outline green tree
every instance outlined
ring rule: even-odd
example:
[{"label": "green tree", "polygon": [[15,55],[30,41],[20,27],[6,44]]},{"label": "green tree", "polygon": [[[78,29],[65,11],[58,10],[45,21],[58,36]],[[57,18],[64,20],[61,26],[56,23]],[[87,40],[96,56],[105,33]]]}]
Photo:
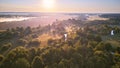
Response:
[{"label": "green tree", "polygon": [[17,60],[16,61],[14,64],[13,68],[30,68],[30,65],[28,61],[24,58],[20,58]]},{"label": "green tree", "polygon": [[18,45],[23,46],[24,46],[28,43],[27,40],[23,39],[19,39],[17,42]]},{"label": "green tree", "polygon": [[9,52],[6,57],[3,61],[1,65],[1,68],[13,68],[15,64],[14,64],[19,58],[23,58],[28,59],[28,53],[27,49],[26,49],[23,47],[18,47],[14,49]]},{"label": "green tree", "polygon": [[37,47],[42,43],[37,39],[35,39],[33,40],[28,43],[28,47]]},{"label": "green tree", "polygon": [[113,51],[113,48],[111,44],[109,43],[100,42],[95,48],[95,50],[100,50],[109,52]]},{"label": "green tree", "polygon": [[32,33],[32,31],[31,27],[27,27],[24,32],[26,36],[27,35]]},{"label": "green tree", "polygon": [[37,53],[37,49],[32,47],[32,48],[29,49],[29,62],[33,62],[32,61],[36,55]]},{"label": "green tree", "polygon": [[102,39],[98,34],[96,37],[95,35],[94,41],[101,42],[102,40]]},{"label": "green tree", "polygon": [[2,55],[0,55],[0,67],[2,62],[4,60],[4,56]]},{"label": "green tree", "polygon": [[2,53],[8,50],[12,45],[11,43],[6,43],[8,44],[3,44],[3,45],[0,49],[0,53]]},{"label": "green tree", "polygon": [[44,68],[44,65],[42,61],[39,56],[37,56],[33,59],[32,64],[32,68]]}]

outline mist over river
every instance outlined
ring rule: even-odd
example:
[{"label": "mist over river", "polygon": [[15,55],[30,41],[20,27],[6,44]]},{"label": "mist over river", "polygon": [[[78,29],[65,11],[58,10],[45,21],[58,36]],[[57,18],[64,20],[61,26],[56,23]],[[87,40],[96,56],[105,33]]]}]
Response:
[{"label": "mist over river", "polygon": [[14,28],[19,27],[25,27],[29,26],[32,27],[36,27],[40,25],[43,26],[50,24],[51,24],[56,21],[58,20],[59,21],[70,19],[78,17],[76,16],[78,15],[73,15],[61,13],[33,13],[27,12],[29,13],[25,12],[0,12],[0,29]]}]

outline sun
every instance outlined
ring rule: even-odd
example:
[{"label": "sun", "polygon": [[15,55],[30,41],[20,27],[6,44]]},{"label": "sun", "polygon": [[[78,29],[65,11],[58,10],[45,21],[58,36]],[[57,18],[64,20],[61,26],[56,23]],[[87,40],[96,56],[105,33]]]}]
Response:
[{"label": "sun", "polygon": [[43,0],[43,7],[46,9],[51,9],[55,7],[55,0]]}]

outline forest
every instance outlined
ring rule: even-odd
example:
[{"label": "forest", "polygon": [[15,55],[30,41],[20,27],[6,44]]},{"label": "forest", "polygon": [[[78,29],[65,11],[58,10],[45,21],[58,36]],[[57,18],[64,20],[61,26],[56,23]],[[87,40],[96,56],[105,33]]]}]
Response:
[{"label": "forest", "polygon": [[[83,21],[74,19],[70,19],[61,21],[57,21],[50,25],[44,26],[44,27],[40,25],[37,27],[33,28],[29,27],[29,26],[25,28],[21,27],[11,28],[13,29],[0,30],[0,68],[120,68],[120,20],[118,16],[117,17],[115,16],[109,17],[109,15],[103,15],[103,17],[107,17],[111,18],[108,20],[102,21],[104,20],[87,21]],[[67,40],[65,40],[64,34],[66,34],[68,35]],[[114,35],[112,35],[110,34],[111,30],[114,30]]]}]

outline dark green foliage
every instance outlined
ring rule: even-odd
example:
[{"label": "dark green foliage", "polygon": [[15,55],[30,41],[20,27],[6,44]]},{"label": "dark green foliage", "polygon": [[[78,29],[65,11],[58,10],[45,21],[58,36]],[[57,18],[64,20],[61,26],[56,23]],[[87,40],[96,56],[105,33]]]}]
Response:
[{"label": "dark green foliage", "polygon": [[6,60],[9,59],[14,61],[15,60],[19,58],[26,58],[27,59],[29,55],[28,54],[28,50],[23,47],[18,47],[14,49],[9,52],[6,58]]},{"label": "dark green foliage", "polygon": [[8,31],[2,31],[4,32],[0,32],[0,44],[3,40],[4,41],[11,39],[13,36],[12,32]]},{"label": "dark green foliage", "polygon": [[99,36],[95,36],[94,41],[101,42],[102,40],[103,39]]},{"label": "dark green foliage", "polygon": [[54,40],[52,39],[48,39],[47,44],[52,46],[53,45],[55,44]]},{"label": "dark green foliage", "polygon": [[29,63],[25,58],[20,58],[16,60],[14,64],[13,68],[30,68],[30,64]]},{"label": "dark green foliage", "polygon": [[[116,40],[116,38],[119,38],[120,28],[115,26],[115,27],[110,25],[113,24],[118,24],[115,22],[118,22],[120,20],[115,21],[115,19],[114,18],[107,21],[95,21],[88,23],[79,23],[82,21],[78,20],[74,20],[70,19],[67,21],[62,21],[65,23],[60,23],[56,24],[48,25],[44,27],[39,26],[39,27],[33,29],[30,27],[25,28],[19,27],[5,30],[7,31],[0,32],[0,68],[120,68],[120,47],[113,44],[107,41],[115,40],[113,41],[118,41],[118,46],[120,39]],[[68,27],[66,23],[67,22],[69,22],[69,24],[73,22],[74,22],[74,28],[76,28],[77,29],[73,30],[75,32],[68,33],[68,37],[66,41],[63,39],[52,39],[52,38],[46,41],[46,46],[42,48],[40,45],[42,45],[43,47],[42,43],[44,43],[39,41],[43,39],[35,39],[39,36],[46,33],[50,34],[53,36],[58,35],[62,36],[65,32],[66,34],[66,30],[64,26],[65,25]],[[110,34],[109,36],[111,30],[114,30],[115,34],[118,34],[114,36],[112,36],[113,38],[104,39],[104,38],[111,37]],[[51,32],[52,28],[54,30]],[[81,27],[79,26],[84,25]]]},{"label": "dark green foliage", "polygon": [[32,66],[30,67],[35,68],[44,68],[44,65],[39,56],[37,56],[33,59],[32,64]]},{"label": "dark green foliage", "polygon": [[1,48],[0,49],[0,53],[3,53],[9,49],[12,45],[11,43],[6,43],[8,44],[3,44]]},{"label": "dark green foliage", "polygon": [[27,27],[24,32],[26,34],[24,35],[28,35],[33,32],[32,31],[31,27]]},{"label": "dark green foliage", "polygon": [[27,40],[21,39],[20,38],[17,42],[17,44],[21,45],[19,46],[24,46],[28,43]]},{"label": "dark green foliage", "polygon": [[[44,54],[41,55],[41,56],[43,60],[46,65],[50,65],[54,63],[59,63],[60,59],[61,61],[61,56],[60,58],[61,54],[59,48],[58,50],[55,48],[50,48],[52,49],[45,50]],[[48,63],[48,61],[49,61],[49,62]]]},{"label": "dark green foliage", "polygon": [[[29,51],[28,55],[29,53],[29,58],[28,56],[29,59],[30,64],[33,60],[34,58],[34,57],[40,54],[39,50],[38,50],[35,48],[31,48],[27,51]],[[38,54],[37,55],[37,53],[38,53]]]},{"label": "dark green foliage", "polygon": [[[16,63],[16,61],[20,58],[22,58],[28,59],[26,58],[28,58],[28,54],[26,53],[28,53],[26,49],[22,47],[18,47],[14,49],[9,52],[5,59],[4,58],[2,65],[1,63],[1,68],[13,68],[14,67],[14,63]],[[20,60],[19,59],[20,64],[24,64],[21,62],[24,62],[24,63],[29,64],[27,63],[26,62],[26,61],[27,60],[23,61],[24,59],[22,59],[23,60],[21,61],[21,59]],[[19,63],[18,64],[19,66]]]},{"label": "dark green foliage", "polygon": [[0,63],[3,61],[4,57],[3,55],[0,55]]},{"label": "dark green foliage", "polygon": [[117,53],[119,53],[120,55],[120,47],[117,47],[116,51],[117,49]]},{"label": "dark green foliage", "polygon": [[40,42],[41,43],[39,40],[35,39],[36,40],[33,40],[28,43],[28,47],[36,47],[40,46]]},{"label": "dark green foliage", "polygon": [[113,50],[113,48],[110,43],[104,43],[102,42],[98,44],[95,48],[95,50],[107,51],[108,53],[109,51],[112,52]]}]

